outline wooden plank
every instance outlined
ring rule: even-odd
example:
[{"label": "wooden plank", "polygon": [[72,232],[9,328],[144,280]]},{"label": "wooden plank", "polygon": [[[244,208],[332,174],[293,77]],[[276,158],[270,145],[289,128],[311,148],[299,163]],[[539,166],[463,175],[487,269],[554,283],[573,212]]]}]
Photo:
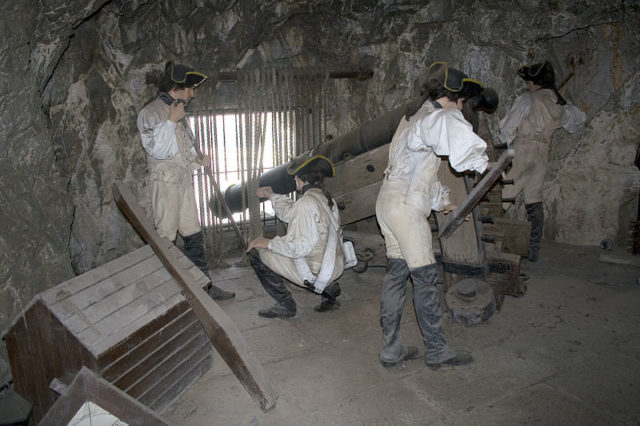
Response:
[{"label": "wooden plank", "polygon": [[507,253],[511,253],[526,257],[528,252],[531,224],[529,222],[499,217],[493,217],[493,223],[487,223],[483,225],[485,237],[494,238],[500,241],[500,246],[501,250]]},{"label": "wooden plank", "polygon": [[[118,343],[118,339],[113,336],[117,335],[121,336],[123,330],[127,335],[138,330],[133,324],[143,325],[152,311],[156,316],[164,314],[171,306],[166,301],[177,302],[183,298],[179,292],[176,292],[175,282],[172,280],[167,280],[155,291],[147,294],[141,297],[142,300],[138,303],[128,305],[110,314],[106,317],[101,319],[90,327],[78,333],[78,337],[94,354],[98,355],[102,352],[97,352],[98,345],[110,347]],[[145,321],[139,321],[144,318]]]},{"label": "wooden plank", "polygon": [[469,193],[462,203],[457,206],[459,207],[447,216],[449,216],[439,228],[439,237],[442,239],[449,237],[461,225],[465,222],[465,218],[469,215],[482,198],[491,188],[500,177],[503,171],[508,167],[515,155],[515,151],[511,149],[507,149],[491,167],[479,183]]},{"label": "wooden plank", "polygon": [[503,217],[502,202],[486,202],[482,201],[479,205],[481,215],[494,217]]},{"label": "wooden plank", "polygon": [[520,280],[520,268],[521,256],[515,254],[499,252],[493,252],[487,254],[487,260],[489,273],[485,276],[485,281],[493,287],[495,295],[497,309],[501,308],[505,295],[517,297],[521,296],[526,293],[527,285]]},{"label": "wooden plank", "polygon": [[[171,384],[162,384],[160,389],[165,389],[156,400],[149,403],[150,407],[156,410],[160,410],[177,398],[184,389],[185,389],[211,367],[213,363],[213,358],[211,350],[203,347],[202,351],[193,356],[188,364],[193,366],[190,370],[186,371],[182,376],[176,376]],[[197,359],[196,355],[201,358]]]},{"label": "wooden plank", "polygon": [[155,273],[165,273],[166,279],[170,278],[157,257],[151,256],[133,265],[125,271],[116,272],[97,283],[88,285],[84,288],[75,288],[76,292],[71,295],[66,295],[65,285],[58,293],[66,296],[53,303],[48,304],[49,309],[74,333],[92,325],[98,319],[87,317],[87,310],[94,305],[98,306],[111,296],[132,285],[136,280]]},{"label": "wooden plank", "polygon": [[[175,318],[168,318],[168,315],[160,318],[161,319],[167,321],[163,326],[157,324],[147,327],[142,331],[153,330],[152,334],[143,339],[139,340],[140,334],[133,335],[136,339],[128,339],[126,344],[119,345],[117,352],[118,354],[124,349],[128,350],[117,358],[107,364],[102,358],[100,360],[103,366],[101,370],[101,376],[113,383],[134,368],[140,363],[169,341],[184,332],[195,323],[199,325],[186,300],[184,304],[188,309]],[[112,358],[114,351],[110,351],[108,355],[107,360]]]},{"label": "wooden plank", "polygon": [[65,394],[61,395],[51,409],[41,421],[40,426],[56,426],[69,423],[85,401],[91,401],[112,414],[125,423],[131,425],[144,425],[167,426],[171,424],[150,409],[107,382],[88,369],[83,367],[76,376]]},{"label": "wooden plank", "polygon": [[[341,195],[353,192],[361,188],[376,182],[381,182],[384,177],[384,171],[388,163],[389,143],[380,147],[363,153],[351,159],[339,162],[335,166],[335,178],[325,180],[325,187],[331,194],[335,198]],[[368,217],[376,213],[373,211]]]},{"label": "wooden plank", "polygon": [[90,286],[99,285],[101,281],[105,280],[121,271],[147,259],[147,258],[155,256],[151,247],[147,245],[140,248],[132,252],[126,256],[121,257],[62,283],[40,294],[45,305],[50,306],[65,299]]},{"label": "wooden plank", "polygon": [[27,362],[23,361],[32,359],[30,341],[24,315],[14,321],[14,324],[4,337],[13,379],[16,392],[18,393],[33,405],[38,403],[36,386],[33,380],[31,365]]},{"label": "wooden plank", "polygon": [[193,281],[191,276],[176,262],[176,257],[168,250],[172,242],[161,238],[138,204],[128,188],[121,181],[113,184],[113,193],[114,199],[122,211],[145,241],[150,244],[167,269],[184,290],[186,297],[208,336],[218,352],[248,392],[264,411],[275,406],[277,395],[261,366],[252,355],[239,329],[222,309]]},{"label": "wooden plank", "polygon": [[[98,304],[105,304],[105,301],[117,301],[121,303],[114,304],[112,310],[119,308],[128,299],[118,300],[116,294],[123,291],[136,291],[138,287],[146,282],[154,285],[159,278],[163,282],[171,277],[163,267],[160,261],[155,256],[147,259],[126,270],[112,276],[107,279],[100,282],[100,285],[94,285],[78,292],[65,301],[72,303],[79,309],[86,312],[89,309],[94,308]],[[137,292],[142,293],[148,290],[144,288]]]},{"label": "wooden plank", "polygon": [[127,365],[129,360],[143,357],[142,353],[150,351],[144,346],[154,347],[167,339],[172,335],[182,329],[189,323],[196,320],[186,300],[172,307],[167,313],[148,322],[134,333],[130,334],[113,346],[109,348],[99,356],[98,360],[102,377],[111,382],[130,367]]},{"label": "wooden plank", "polygon": [[[96,284],[79,290],[74,294],[48,307],[65,323],[68,318],[80,312],[89,317],[89,311],[98,307],[107,305],[106,309],[115,310],[128,300],[127,298],[119,298],[118,294],[124,290],[137,288],[137,283],[150,276],[152,284],[164,274],[161,282],[170,279],[170,275],[166,271],[157,257],[152,256],[126,270],[121,271],[110,276]],[[93,317],[92,322],[97,321]],[[110,301],[113,306],[109,307]]]},{"label": "wooden plank", "polygon": [[48,386],[53,377],[49,375],[46,369],[47,365],[47,361],[46,356],[51,348],[46,348],[42,347],[41,329],[49,326],[40,322],[38,311],[43,308],[41,303],[37,303],[25,313],[25,320],[29,350],[27,354],[20,354],[28,358],[20,360],[30,366],[29,375],[33,383],[35,393],[34,398],[31,402],[33,403],[33,417],[38,420],[42,418],[54,401],[53,395]]},{"label": "wooden plank", "polygon": [[339,207],[341,224],[344,225],[375,215],[375,208],[376,200],[383,181],[379,181],[358,189],[352,192],[335,197],[334,198]]},{"label": "wooden plank", "polygon": [[[148,369],[145,373],[134,382],[130,383],[125,390],[128,394],[142,401],[146,401],[142,396],[151,392],[157,383],[159,385],[173,374],[177,367],[186,361],[188,362],[192,355],[206,346],[207,352],[211,355],[211,345],[206,334],[204,334],[201,327],[189,329],[190,334],[184,333],[185,341],[176,341],[177,345],[173,347],[171,352],[165,355],[160,359],[153,363],[153,368]],[[166,390],[166,385],[162,387]]]},{"label": "wooden plank", "polygon": [[210,343],[206,342],[195,352],[189,357],[187,357],[170,371],[152,388],[138,398],[142,402],[149,406],[157,406],[157,401],[170,389],[177,383],[183,382],[183,377],[193,370],[194,365],[198,365],[201,361],[212,357],[212,351]]},{"label": "wooden plank", "polygon": [[[46,384],[54,378],[61,378],[67,369],[65,353],[67,349],[63,347],[57,339],[60,335],[60,331],[65,329],[54,316],[42,305],[38,304],[35,310],[38,317],[38,323],[41,325],[40,330],[40,343],[46,351],[45,358],[42,363],[47,374]],[[45,386],[45,391],[49,392],[48,386]],[[79,369],[81,365],[76,365],[75,368]],[[53,400],[51,400],[49,404],[53,404]]]},{"label": "wooden plank", "polygon": [[81,342],[56,318],[55,337],[58,342],[61,349],[64,362],[64,371],[61,376],[55,377],[62,380],[69,384],[83,365],[92,370],[96,370],[96,362],[95,358]]},{"label": "wooden plank", "polygon": [[131,323],[127,329],[121,329],[117,330],[100,340],[94,343],[93,347],[97,354],[103,354],[127,339],[131,334],[143,329],[144,329],[152,318],[157,318],[161,317],[167,313],[167,307],[174,306],[184,303],[190,308],[184,297],[180,294],[176,294],[164,303],[161,303],[156,306],[150,308],[147,313]]},{"label": "wooden plank", "polygon": [[[455,233],[448,238],[440,238],[441,251],[443,262],[450,262],[460,264],[474,265],[481,267],[482,260],[480,257],[475,224],[473,220],[467,221],[463,221],[460,225],[460,231]],[[438,171],[438,179],[442,184],[450,189],[450,199],[453,204],[460,205],[468,194],[466,186],[462,175],[455,173],[451,168],[448,162],[443,161]],[[448,216],[441,213],[436,213],[437,223],[442,224],[446,222]]]},{"label": "wooden plank", "polygon": [[137,359],[138,362],[130,367],[127,371],[112,383],[136,398],[145,389],[138,388],[138,394],[130,390],[141,381],[146,378],[157,376],[157,372],[166,361],[177,355],[189,353],[189,344],[192,340],[202,336],[206,339],[201,327],[196,318],[194,318],[195,323],[192,323],[179,333],[174,335],[157,346],[144,356]]},{"label": "wooden plank", "polygon": [[163,268],[127,286],[82,310],[82,315],[98,329],[109,334],[115,329],[125,327],[137,318],[145,315],[151,307],[157,305],[153,301],[160,294],[166,299],[180,292],[180,288]]}]

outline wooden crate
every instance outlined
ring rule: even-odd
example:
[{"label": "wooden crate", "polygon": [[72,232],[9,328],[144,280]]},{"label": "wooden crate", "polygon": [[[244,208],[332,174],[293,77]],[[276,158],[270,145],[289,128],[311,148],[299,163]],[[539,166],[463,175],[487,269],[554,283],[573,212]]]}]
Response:
[{"label": "wooden crate", "polygon": [[[83,365],[139,401],[155,410],[163,408],[212,365],[212,348],[208,338],[177,285],[149,245],[144,247],[37,295],[7,330],[4,336],[16,390],[33,404],[33,420],[39,421],[55,401],[56,395],[48,387],[55,377],[68,384]],[[202,287],[209,285],[209,279],[173,245],[171,249]]]}]

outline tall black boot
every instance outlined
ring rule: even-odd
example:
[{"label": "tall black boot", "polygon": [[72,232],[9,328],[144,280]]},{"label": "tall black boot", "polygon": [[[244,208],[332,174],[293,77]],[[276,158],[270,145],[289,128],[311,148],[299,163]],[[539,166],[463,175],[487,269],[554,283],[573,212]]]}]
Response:
[{"label": "tall black boot", "polygon": [[296,304],[291,293],[286,286],[282,278],[268,267],[261,261],[259,253],[256,249],[252,249],[248,254],[249,261],[264,289],[272,298],[276,300],[276,305],[271,308],[258,311],[259,315],[268,318],[290,318],[296,316]]},{"label": "tall black boot", "polygon": [[528,260],[531,262],[537,262],[540,246],[540,242],[543,231],[544,215],[543,202],[537,202],[530,204],[524,204],[527,212],[527,219],[531,224],[531,230],[529,242],[529,251]]},{"label": "tall black boot", "polygon": [[[205,256],[204,247],[204,240],[201,233],[197,233],[189,236],[183,237],[184,245],[184,249],[182,250],[186,257],[190,259],[207,277],[211,278]],[[234,292],[227,292],[212,284],[208,292],[210,297],[215,300],[224,300],[236,297]]]},{"label": "tall black boot", "polygon": [[[438,368],[441,363],[451,363],[460,361],[456,353],[447,344],[442,318],[439,292],[436,286],[438,274],[437,264],[432,264],[410,270],[413,284],[413,302],[419,327],[423,336],[423,340],[425,345],[425,362],[432,368]],[[466,358],[459,363],[470,362],[470,359],[465,362]]]},{"label": "tall black boot", "polygon": [[341,289],[338,282],[333,282],[327,286],[321,294],[322,300],[320,304],[314,307],[315,312],[324,312],[336,309],[341,305],[337,300],[337,298],[341,293]]},{"label": "tall black boot", "polygon": [[[400,333],[400,326],[406,293],[407,282],[410,272],[405,259],[387,258],[387,269],[382,286],[381,295],[380,318],[380,323],[382,330],[382,348],[379,355],[379,358],[383,366],[391,366],[403,361],[409,352],[409,348],[405,347],[402,343]],[[413,349],[411,353],[415,356]]]}]

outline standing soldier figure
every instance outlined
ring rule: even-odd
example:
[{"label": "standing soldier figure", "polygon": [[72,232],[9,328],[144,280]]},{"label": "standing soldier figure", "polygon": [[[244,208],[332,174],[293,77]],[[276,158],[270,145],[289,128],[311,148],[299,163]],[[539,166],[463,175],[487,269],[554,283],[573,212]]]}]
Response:
[{"label": "standing soldier figure", "polygon": [[[576,107],[567,103],[555,86],[555,75],[551,63],[545,62],[522,66],[516,72],[526,83],[527,91],[518,97],[505,117],[501,120],[499,139],[502,143],[514,147],[516,154],[506,178],[514,181],[513,185],[505,186],[502,193],[503,198],[514,198],[523,190],[528,220],[531,224],[528,261],[534,262],[538,260],[540,241],[542,236],[544,219],[543,202],[543,188],[548,156],[548,147],[553,133],[561,127],[572,134],[586,121],[586,114]],[[504,209],[508,208],[510,204],[505,204]]]},{"label": "standing soldier figure", "polygon": [[[210,158],[198,156],[195,147],[195,137],[185,121],[185,106],[195,97],[194,89],[207,79],[206,75],[183,65],[167,62],[164,73],[159,83],[159,95],[139,112],[137,124],[146,154],[152,196],[153,222],[160,236],[175,242],[178,232],[182,236],[184,243],[184,254],[209,278],[209,273],[204,250],[204,242],[198,218],[192,179],[192,171],[208,163]],[[235,297],[235,293],[225,291],[212,285],[208,293],[213,299],[220,300]]]},{"label": "standing soldier figure", "polygon": [[449,212],[455,209],[449,199],[449,190],[436,179],[442,156],[448,156],[449,164],[458,172],[471,170],[483,173],[487,167],[486,143],[474,133],[471,124],[465,120],[461,112],[464,101],[473,97],[483,89],[481,84],[443,62],[436,62],[429,68],[426,95],[419,104],[408,112],[398,126],[391,142],[388,165],[376,205],[376,216],[385,240],[388,265],[382,288],[380,321],[382,326],[383,342],[379,357],[383,366],[388,367],[418,356],[417,348],[403,346],[400,336],[400,325],[406,292],[407,280],[410,276],[413,284],[413,301],[425,348],[424,361],[431,369],[438,369],[442,364],[461,365],[473,361],[470,353],[456,352],[448,346],[442,321],[438,288],[438,269],[433,251],[431,229],[428,218],[432,210]]}]

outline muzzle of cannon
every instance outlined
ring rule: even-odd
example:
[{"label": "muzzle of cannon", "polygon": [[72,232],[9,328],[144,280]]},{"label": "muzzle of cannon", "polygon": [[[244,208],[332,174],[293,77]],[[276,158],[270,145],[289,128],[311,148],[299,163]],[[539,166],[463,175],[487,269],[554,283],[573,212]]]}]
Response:
[{"label": "muzzle of cannon", "polygon": [[[390,143],[397,127],[408,108],[423,100],[421,98],[417,98],[404,105],[367,122],[359,128],[319,145],[312,150],[304,153],[295,158],[296,163],[300,163],[313,155],[322,155],[330,159],[334,164],[359,155],[384,145]],[[490,113],[494,112],[499,102],[497,93],[493,89],[485,88],[477,96],[466,102],[463,111],[466,119],[476,128],[478,110]],[[295,191],[295,182],[292,176],[287,173],[288,162],[263,173],[259,180],[259,186],[271,186],[274,192],[284,194]],[[248,197],[246,184],[235,184],[226,189],[224,193],[224,200],[232,213],[240,212],[243,207],[242,203],[243,197]],[[210,207],[216,216],[224,216],[224,209],[220,209],[220,204],[215,196],[210,201]]]}]

